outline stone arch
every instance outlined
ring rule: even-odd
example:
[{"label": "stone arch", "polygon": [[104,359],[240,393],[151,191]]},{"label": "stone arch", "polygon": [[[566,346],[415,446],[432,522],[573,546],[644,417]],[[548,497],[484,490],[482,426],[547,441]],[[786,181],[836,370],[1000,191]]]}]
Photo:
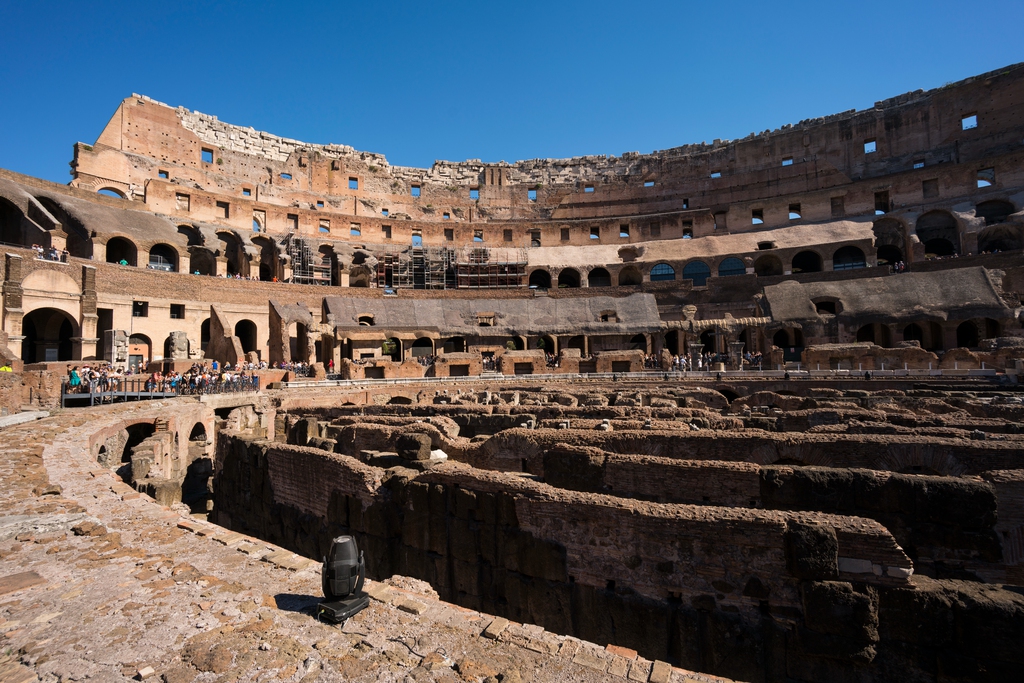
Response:
[{"label": "stone arch", "polygon": [[104,186],[97,189],[95,193],[107,196],[122,199],[127,199],[127,195],[120,189],[112,186]]},{"label": "stone arch", "polygon": [[756,275],[763,277],[783,275],[783,266],[781,261],[775,254],[765,254],[757,259],[754,264],[754,269]]},{"label": "stone arch", "polygon": [[106,262],[118,264],[124,261],[130,266],[136,266],[138,250],[134,242],[124,237],[110,237],[106,243]]},{"label": "stone arch", "polygon": [[877,265],[892,265],[897,262],[905,260],[906,252],[906,229],[903,223],[893,217],[886,217],[874,222],[872,230],[875,236],[875,243],[877,258]]},{"label": "stone arch", "polygon": [[668,263],[658,263],[651,268],[650,275],[650,282],[667,281],[674,281],[676,277],[675,269]]},{"label": "stone arch", "polygon": [[394,362],[401,362],[403,358],[403,344],[401,340],[395,337],[392,337],[385,340],[385,343],[390,342],[393,344],[393,351],[389,354],[383,354],[390,357]]},{"label": "stone arch", "polygon": [[995,199],[982,202],[976,205],[975,216],[984,219],[986,225],[992,225],[1005,222],[1015,211],[1014,205],[1008,201],[999,199]]},{"label": "stone arch", "polygon": [[420,337],[413,342],[410,348],[411,355],[415,358],[434,355],[434,341],[428,337]]},{"label": "stone arch", "polygon": [[608,270],[602,267],[594,268],[588,273],[588,287],[610,287],[612,283],[610,274]]},{"label": "stone arch", "polygon": [[865,342],[888,348],[892,346],[891,339],[891,335],[888,326],[876,323],[862,325],[857,331],[856,336],[856,342]]},{"label": "stone arch", "polygon": [[189,247],[190,258],[189,263],[190,273],[201,275],[216,275],[217,268],[216,263],[216,257],[212,251],[204,247]]},{"label": "stone arch", "polygon": [[173,247],[167,244],[159,243],[150,248],[149,253],[149,259],[147,267],[151,269],[163,270],[169,272],[177,272],[178,269],[179,257],[178,251]]},{"label": "stone arch", "polygon": [[36,196],[35,199],[54,217],[60,221],[67,236],[66,243],[66,248],[71,256],[81,258],[91,259],[93,255],[93,243],[90,230],[86,228],[76,216],[68,212],[60,203],[46,196]]},{"label": "stone arch", "polygon": [[820,272],[823,270],[822,263],[822,258],[818,252],[811,250],[806,250],[798,253],[793,257],[791,264],[791,273],[798,273]]},{"label": "stone arch", "polygon": [[917,219],[915,231],[919,239],[924,246],[927,255],[938,256],[948,256],[960,253],[961,248],[958,223],[955,217],[947,211],[941,210],[935,210],[926,213]]},{"label": "stone arch", "polygon": [[244,251],[244,242],[233,232],[225,230],[217,231],[217,236],[222,245],[222,252],[227,262],[227,275],[232,276],[237,274],[244,277],[248,275],[249,264]]},{"label": "stone arch", "polygon": [[968,320],[961,323],[956,329],[957,347],[962,348],[977,348],[980,338],[978,326],[972,321]]},{"label": "stone arch", "polygon": [[834,271],[849,270],[865,268],[867,266],[865,254],[860,248],[852,245],[847,245],[836,250],[833,254],[832,258]]},{"label": "stone arch", "polygon": [[581,277],[579,272],[572,268],[565,268],[559,273],[558,280],[558,288],[579,288],[581,283]]},{"label": "stone arch", "polygon": [[542,269],[536,269],[529,274],[529,284],[530,288],[547,289],[551,288],[551,277],[549,271]]},{"label": "stone arch", "polygon": [[79,326],[77,320],[67,312],[54,308],[42,307],[25,314],[22,321],[22,352],[21,359],[26,363],[61,361],[75,360],[75,345],[73,339],[79,336]]},{"label": "stone arch", "polygon": [[260,249],[259,278],[262,281],[282,280],[282,274],[280,271],[280,257],[278,247],[274,240],[268,236],[264,235],[254,235],[251,240],[255,246]]},{"label": "stone arch", "polygon": [[466,338],[459,336],[457,336],[444,340],[442,347],[444,353],[464,353],[467,349]]},{"label": "stone arch", "polygon": [[740,259],[736,257],[729,257],[721,261],[718,267],[718,277],[724,277],[742,275],[746,273],[746,268],[744,262]]},{"label": "stone arch", "polygon": [[210,341],[211,337],[211,323],[210,318],[207,318],[202,321],[200,329],[200,347],[203,352],[205,352]]},{"label": "stone arch", "polygon": [[204,243],[204,239],[200,230],[194,226],[189,224],[181,224],[177,226],[177,232],[186,238],[188,247],[197,246],[202,246]]},{"label": "stone arch", "polygon": [[257,326],[252,320],[244,319],[235,324],[234,331],[234,335],[239,338],[243,353],[250,353],[258,350],[258,333]]},{"label": "stone arch", "polygon": [[645,334],[637,334],[630,338],[629,346],[631,350],[642,350],[645,354],[649,352],[649,340]]},{"label": "stone arch", "polygon": [[628,266],[621,269],[618,275],[618,286],[636,286],[642,284],[642,275],[639,269],[634,266]]},{"label": "stone arch", "polygon": [[143,372],[153,359],[152,350],[152,342],[148,336],[140,333],[134,333],[129,336],[128,346],[129,364],[134,364],[139,372]]},{"label": "stone arch", "polygon": [[692,281],[693,286],[698,287],[705,286],[707,281],[711,274],[710,268],[704,261],[696,260],[688,263],[683,267],[682,276],[683,279]]},{"label": "stone arch", "polygon": [[984,228],[978,235],[978,253],[991,252],[1012,251],[1024,248],[1024,238],[1020,226],[1012,224],[1001,223]]}]

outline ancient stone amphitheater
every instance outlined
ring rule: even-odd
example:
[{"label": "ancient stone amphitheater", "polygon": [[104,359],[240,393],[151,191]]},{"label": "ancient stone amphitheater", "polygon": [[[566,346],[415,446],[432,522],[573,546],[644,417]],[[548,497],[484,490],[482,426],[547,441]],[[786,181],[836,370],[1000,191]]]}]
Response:
[{"label": "ancient stone amphitheater", "polygon": [[[122,101],[94,144],[76,143],[68,187],[0,170],[0,241],[4,241],[0,400],[4,459],[0,463],[0,678],[4,681],[559,681],[1011,681],[1024,668],[1024,356],[1024,107],[1024,64],[763,133],[643,154],[494,163],[437,161],[430,169],[395,167],[379,154],[282,138],[135,95]],[[341,533],[354,534],[366,554],[372,605],[339,628],[316,621],[320,557]],[[227,379],[190,389],[145,378],[214,363],[258,376],[260,391],[241,391]],[[69,391],[65,380],[86,366],[129,373]]]}]

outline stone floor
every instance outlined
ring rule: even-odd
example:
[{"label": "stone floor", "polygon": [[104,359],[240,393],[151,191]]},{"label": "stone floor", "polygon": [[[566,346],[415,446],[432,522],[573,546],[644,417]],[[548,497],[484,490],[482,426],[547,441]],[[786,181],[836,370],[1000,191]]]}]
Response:
[{"label": "stone floor", "polygon": [[318,622],[313,615],[320,588],[319,565],[280,548],[184,515],[141,495],[89,459],[83,432],[123,418],[126,413],[157,414],[169,405],[154,403],[65,411],[47,419],[0,429],[0,678],[1,682],[162,680],[168,683],[200,681],[398,681],[577,682],[626,680],[651,682],[722,681],[640,658],[634,652],[612,646],[604,647],[440,602],[428,584],[398,575],[382,583],[368,582],[371,606],[339,627]]}]

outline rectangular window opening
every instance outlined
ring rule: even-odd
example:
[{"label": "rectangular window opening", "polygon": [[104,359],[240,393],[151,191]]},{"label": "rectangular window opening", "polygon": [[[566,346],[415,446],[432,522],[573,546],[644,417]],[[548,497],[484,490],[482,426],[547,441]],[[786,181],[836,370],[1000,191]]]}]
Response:
[{"label": "rectangular window opening", "polygon": [[831,218],[840,218],[845,216],[845,200],[843,196],[836,197],[832,197],[830,201],[831,203]]},{"label": "rectangular window opening", "polygon": [[213,149],[203,148],[201,150],[201,158],[203,163],[213,163]]},{"label": "rectangular window opening", "polygon": [[939,188],[938,179],[930,179],[922,182],[922,192],[924,198],[937,198],[939,195]]},{"label": "rectangular window opening", "polygon": [[630,226],[627,224],[621,224],[619,231],[619,238],[630,238]]},{"label": "rectangular window opening", "polygon": [[593,193],[594,191],[594,186],[590,184],[588,184],[584,186],[584,192],[587,193]]},{"label": "rectangular window opening", "polygon": [[217,213],[218,217],[224,218],[226,219],[230,217],[230,208],[229,203],[225,202],[218,201],[216,203]]},{"label": "rectangular window opening", "polygon": [[994,168],[986,168],[978,171],[977,176],[977,187],[980,188],[989,187],[993,185],[995,181],[995,175]]},{"label": "rectangular window opening", "polygon": [[149,305],[147,301],[133,301],[132,316],[135,317],[148,317],[148,307]]},{"label": "rectangular window opening", "polygon": [[251,189],[249,188],[243,188],[242,191],[242,195],[246,197],[251,197],[252,193]]},{"label": "rectangular window opening", "polygon": [[889,193],[888,191],[880,191],[874,193],[874,203],[875,215],[882,215],[888,212],[891,209]]},{"label": "rectangular window opening", "polygon": [[415,231],[412,233],[411,240],[412,246],[417,247],[422,246],[422,236],[419,231]]},{"label": "rectangular window opening", "polygon": [[416,197],[421,197],[421,189],[419,185],[413,185],[410,190],[411,196]]},{"label": "rectangular window opening", "polygon": [[560,228],[560,241],[569,241],[570,237],[570,230],[567,228]]},{"label": "rectangular window opening", "polygon": [[540,231],[531,231],[531,247],[541,247],[541,235]]},{"label": "rectangular window opening", "polygon": [[392,233],[391,226],[385,225],[381,225],[382,235],[384,239],[391,239]]},{"label": "rectangular window opening", "polygon": [[330,220],[320,220],[319,225],[319,233],[330,233]]},{"label": "rectangular window opening", "polygon": [[450,229],[444,229],[444,239],[447,241],[454,241],[454,230],[449,228]]},{"label": "rectangular window opening", "polygon": [[509,243],[513,241],[513,231],[510,229],[505,229],[503,232],[503,241]]},{"label": "rectangular window opening", "polygon": [[483,231],[481,230],[474,231],[473,240],[475,242],[483,242],[484,238]]},{"label": "rectangular window opening", "polygon": [[864,153],[867,154],[875,153],[877,150],[877,144],[875,139],[869,139],[864,142]]},{"label": "rectangular window opening", "polygon": [[755,225],[760,225],[764,223],[763,209],[753,209],[751,222]]},{"label": "rectangular window opening", "polygon": [[185,319],[185,304],[170,304],[170,319]]},{"label": "rectangular window opening", "polygon": [[528,200],[531,202],[536,202],[537,200],[537,190],[535,189],[530,189],[532,190],[528,190]]},{"label": "rectangular window opening", "polygon": [[[654,222],[649,225],[649,230],[651,237],[661,237],[661,226],[660,222]],[[692,224],[692,220],[690,223]]]},{"label": "rectangular window opening", "polygon": [[647,188],[654,187],[656,181],[650,180],[644,182],[644,187]]},{"label": "rectangular window opening", "polygon": [[971,115],[964,116],[961,120],[962,130],[967,130],[977,128],[978,124],[977,114],[969,114]]},{"label": "rectangular window opening", "polygon": [[477,188],[471,188],[469,192],[469,196],[471,200],[478,200],[479,198],[479,189]]},{"label": "rectangular window opening", "polygon": [[600,239],[600,227],[592,227],[590,230],[590,239]]},{"label": "rectangular window opening", "polygon": [[782,166],[792,166],[793,164],[793,157],[784,157],[782,160]]},{"label": "rectangular window opening", "polygon": [[801,205],[802,204],[796,203],[789,205],[789,220],[797,220],[802,218]]},{"label": "rectangular window opening", "polygon": [[324,208],[324,201],[322,200],[317,200],[316,203],[317,208]]},{"label": "rectangular window opening", "polygon": [[716,178],[720,178],[723,176],[722,175],[721,171],[711,171],[710,177],[714,179]]},{"label": "rectangular window opening", "polygon": [[292,175],[290,173],[282,172],[280,175],[281,178],[285,180],[290,180],[292,179]]},{"label": "rectangular window opening", "polygon": [[161,179],[169,179],[169,172],[165,170],[159,170],[158,173],[158,177]]},{"label": "rectangular window opening", "polygon": [[176,195],[176,207],[178,210],[187,212],[190,211],[190,195],[186,194],[178,193]]},{"label": "rectangular window opening", "polygon": [[351,190],[359,190],[359,182],[358,178],[354,177],[348,177],[348,188]]},{"label": "rectangular window opening", "polygon": [[361,224],[357,223],[350,223],[350,236],[361,236]]},{"label": "rectangular window opening", "polygon": [[682,207],[684,210],[689,209],[689,201],[688,197],[683,199]]},{"label": "rectangular window opening", "polygon": [[925,163],[924,160],[917,160],[913,162],[913,168],[916,169],[921,169],[925,167]]},{"label": "rectangular window opening", "polygon": [[386,208],[382,208],[381,213],[383,217],[388,217],[389,215],[389,209]]},{"label": "rectangular window opening", "polygon": [[288,228],[294,231],[298,231],[299,219],[298,214],[288,214],[286,219],[288,226]]}]

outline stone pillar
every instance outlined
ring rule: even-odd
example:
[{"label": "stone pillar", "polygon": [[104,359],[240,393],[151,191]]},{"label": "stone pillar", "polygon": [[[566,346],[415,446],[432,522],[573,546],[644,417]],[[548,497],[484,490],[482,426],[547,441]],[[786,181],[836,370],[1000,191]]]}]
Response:
[{"label": "stone pillar", "polygon": [[93,360],[97,358],[99,340],[97,336],[98,321],[97,306],[97,297],[95,281],[96,271],[95,266],[82,266],[82,292],[80,300],[80,341],[75,341],[75,351],[72,358],[83,360]]},{"label": "stone pillar", "polygon": [[743,350],[745,345],[743,341],[734,341],[728,343],[729,351],[729,355],[734,366],[738,369],[742,368],[742,364]]},{"label": "stone pillar", "polygon": [[18,358],[22,358],[22,342],[24,338],[22,334],[22,323],[24,314],[22,306],[23,293],[22,282],[22,256],[8,253],[5,257],[5,279],[2,286],[3,304],[3,330],[8,334],[8,346],[13,354]]}]

